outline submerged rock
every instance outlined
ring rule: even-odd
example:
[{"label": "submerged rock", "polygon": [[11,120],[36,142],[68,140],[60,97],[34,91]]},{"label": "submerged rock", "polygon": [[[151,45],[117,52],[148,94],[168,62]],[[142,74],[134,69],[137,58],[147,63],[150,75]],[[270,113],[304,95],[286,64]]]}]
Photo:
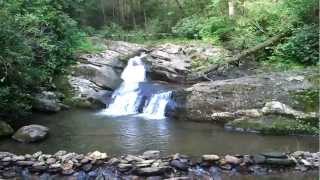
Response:
[{"label": "submerged rock", "polygon": [[7,136],[9,136],[13,134],[14,132],[13,128],[8,124],[5,122],[0,120],[0,137]]},{"label": "submerged rock", "polygon": [[25,126],[21,128],[16,132],[15,133],[12,137],[14,139],[20,142],[29,143],[38,141],[44,139],[48,134],[49,130],[50,129],[44,126],[38,125],[28,125],[30,126]]}]

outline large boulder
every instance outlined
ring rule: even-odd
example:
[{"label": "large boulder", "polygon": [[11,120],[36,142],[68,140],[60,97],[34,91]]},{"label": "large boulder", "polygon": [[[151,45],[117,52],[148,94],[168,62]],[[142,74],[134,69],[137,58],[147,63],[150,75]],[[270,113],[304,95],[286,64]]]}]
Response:
[{"label": "large boulder", "polygon": [[19,129],[12,137],[14,139],[20,142],[27,143],[29,143],[39,141],[43,139],[48,135],[49,130],[50,129],[46,127],[41,125],[27,125],[29,126],[24,126]]},{"label": "large boulder", "polygon": [[12,127],[10,125],[3,121],[0,121],[0,137],[9,136],[14,133],[14,131]]},{"label": "large boulder", "polygon": [[54,92],[48,91],[44,91],[40,93],[34,95],[33,109],[37,111],[44,112],[57,112],[61,110],[63,105],[61,103],[58,97]]},{"label": "large boulder", "polygon": [[149,70],[152,79],[180,83],[188,83],[192,77],[194,68],[191,66],[196,62],[200,64],[205,64],[211,59],[218,59],[225,54],[228,54],[228,52],[218,47],[214,47],[208,44],[197,44],[179,45],[169,43],[161,45],[153,47],[147,58],[147,62],[149,62],[150,66]]},{"label": "large boulder", "polygon": [[94,83],[98,86],[105,89],[113,90],[117,88],[120,84],[122,81],[120,77],[120,74],[115,71],[112,67],[106,66],[97,66],[90,64],[80,64],[75,67],[75,69],[74,76],[83,78],[88,80]]},{"label": "large boulder", "polygon": [[[292,114],[298,115],[298,111],[294,111],[292,108],[299,110],[304,110],[305,105],[303,101],[298,101],[295,95],[304,92],[317,90],[317,85],[311,80],[314,76],[314,72],[305,71],[307,72],[295,72],[263,74],[254,76],[244,77],[241,78],[198,83],[189,88],[174,93],[174,98],[178,101],[179,107],[177,110],[176,115],[181,119],[185,119],[203,121],[213,121],[217,120],[216,116],[220,114],[222,121],[228,121],[233,119],[232,114],[239,110],[261,109],[265,106],[267,102],[278,101],[291,107],[290,110],[287,106],[283,109],[277,108],[268,104],[263,111],[272,112],[283,113],[284,109]],[[258,112],[247,112],[253,115]]]},{"label": "large boulder", "polygon": [[74,106],[84,108],[96,108],[94,109],[101,108],[105,108],[105,104],[107,103],[110,98],[112,91],[107,90],[103,89],[92,82],[88,80],[83,78],[70,76],[69,78],[68,76],[69,83],[73,89],[73,95],[71,99],[73,103]]}]

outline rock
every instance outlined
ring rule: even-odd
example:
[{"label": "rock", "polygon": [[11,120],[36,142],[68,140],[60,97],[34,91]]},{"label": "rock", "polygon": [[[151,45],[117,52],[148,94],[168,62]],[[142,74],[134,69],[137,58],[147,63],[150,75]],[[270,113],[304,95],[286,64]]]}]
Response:
[{"label": "rock", "polygon": [[[226,122],[239,118],[233,115],[245,114],[244,112],[236,112],[240,110],[258,110],[264,107],[271,100],[285,104],[293,109],[298,108],[294,111],[288,111],[296,116],[301,116],[300,113],[296,113],[305,106],[302,101],[296,101],[293,94],[314,89],[317,89],[315,84],[307,79],[316,73],[311,71],[305,72],[299,72],[271,73],[244,77],[234,79],[220,80],[209,82],[200,82],[182,90],[176,90],[173,94],[173,99],[177,101],[178,106],[174,113],[177,118],[184,120],[207,121],[213,121],[218,120],[221,122]],[[296,82],[286,80],[287,78],[299,74],[305,74],[306,78],[302,81]],[[254,111],[256,112],[245,112],[246,115],[255,116],[260,116],[260,112]],[[270,111],[265,109],[264,112],[282,112],[280,111]],[[315,114],[307,114],[307,115],[312,117]],[[218,113],[223,113],[223,117],[222,115]]]},{"label": "rock", "polygon": [[225,158],[225,162],[230,164],[239,165],[241,162],[242,161],[238,158],[234,156],[226,155]]},{"label": "rock", "polygon": [[123,164],[121,163],[117,165],[117,166],[119,170],[119,171],[124,172],[129,170],[132,169],[133,165],[132,167],[132,164]]},{"label": "rock", "polygon": [[78,64],[80,65],[75,66],[74,70],[75,70],[73,75],[77,77],[80,77],[84,79],[88,80],[92,82],[98,86],[104,89],[109,89],[113,90],[115,89],[119,86],[122,81],[120,77],[120,74],[115,71],[112,67],[104,66],[103,67],[97,66],[90,64]]},{"label": "rock", "polygon": [[261,155],[254,155],[253,158],[254,163],[257,164],[261,164],[265,163],[266,159],[266,157]]},{"label": "rock", "polygon": [[54,158],[50,158],[46,160],[46,164],[50,164],[49,165],[56,163],[56,159]]},{"label": "rock", "polygon": [[217,155],[202,155],[202,159],[203,161],[207,161],[212,162],[220,160],[220,157]]},{"label": "rock", "polygon": [[158,159],[160,156],[160,151],[150,150],[151,151],[147,151],[143,153],[142,157],[145,159]]},{"label": "rock", "polygon": [[0,137],[7,136],[9,136],[13,134],[14,132],[13,128],[8,124],[6,122],[2,121],[0,121]]},{"label": "rock", "polygon": [[189,164],[187,162],[183,162],[179,160],[172,160],[170,163],[171,166],[179,170],[186,171],[188,171],[189,167]]},{"label": "rock", "polygon": [[270,152],[266,153],[262,153],[260,154],[268,158],[274,158],[287,159],[288,157],[285,153],[277,152]]},{"label": "rock", "polygon": [[88,157],[94,160],[103,160],[107,158],[108,157],[106,153],[102,153],[98,151],[94,151],[94,152],[88,154]]},{"label": "rock", "polygon": [[47,169],[47,167],[44,162],[36,162],[38,163],[34,163],[32,166],[32,170],[35,171],[43,171]]},{"label": "rock", "polygon": [[301,159],[300,161],[303,165],[307,167],[311,167],[312,165],[312,163],[304,159]]},{"label": "rock", "polygon": [[16,164],[20,166],[31,166],[35,163],[32,161],[17,161]]},{"label": "rock", "polygon": [[50,112],[48,113],[54,112],[52,113],[57,112],[61,110],[61,105],[60,101],[54,92],[47,91],[43,91],[43,92],[34,95],[34,101],[32,107],[35,110],[42,112]]},{"label": "rock", "polygon": [[88,172],[92,169],[93,165],[89,163],[90,164],[86,164],[81,167],[82,170],[86,172]]},{"label": "rock", "polygon": [[137,161],[135,162],[139,162],[146,161],[144,159],[136,156],[131,155],[127,155],[125,158],[125,160],[127,160],[128,162]]},{"label": "rock", "polygon": [[60,157],[63,156],[67,154],[67,151],[61,150],[57,152],[53,155],[56,157]]},{"label": "rock", "polygon": [[152,167],[148,167],[146,168],[140,168],[134,171],[134,173],[140,176],[152,176],[163,175],[165,171],[165,169],[163,168]]},{"label": "rock", "polygon": [[292,159],[288,159],[272,158],[267,158],[265,162],[267,164],[271,165],[286,166],[291,166],[295,165],[295,163]]},{"label": "rock", "polygon": [[47,127],[40,125],[29,125],[21,128],[12,136],[12,138],[20,142],[29,143],[38,141],[42,140],[47,137],[49,130]]},{"label": "rock", "polygon": [[94,109],[105,108],[108,98],[111,96],[112,92],[108,90],[106,90],[98,86],[94,83],[89,80],[79,77],[68,76],[68,81],[73,90],[73,96],[71,99],[73,102],[73,106],[84,108],[92,108]]}]

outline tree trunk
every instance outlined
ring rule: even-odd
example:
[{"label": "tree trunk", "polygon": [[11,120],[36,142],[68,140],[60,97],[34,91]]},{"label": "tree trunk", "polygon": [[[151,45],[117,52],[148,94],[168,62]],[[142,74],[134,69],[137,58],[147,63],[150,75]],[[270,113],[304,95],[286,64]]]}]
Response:
[{"label": "tree trunk", "polygon": [[230,0],[228,1],[229,13],[229,17],[232,18],[235,16],[235,10],[236,0]]},{"label": "tree trunk", "polygon": [[224,63],[220,64],[215,64],[213,65],[203,72],[200,73],[200,75],[203,79],[203,77],[207,79],[207,74],[216,70],[220,67],[226,65],[232,64],[237,62],[244,58],[245,57],[258,51],[262,49],[275,44],[279,42],[282,38],[286,37],[289,33],[290,32],[288,32],[274,36],[267,40],[253,47],[246,50],[245,50],[232,58],[226,60]]},{"label": "tree trunk", "polygon": [[175,0],[176,3],[182,14],[182,15],[186,14],[184,12],[184,10],[180,2],[178,1],[180,0]]}]

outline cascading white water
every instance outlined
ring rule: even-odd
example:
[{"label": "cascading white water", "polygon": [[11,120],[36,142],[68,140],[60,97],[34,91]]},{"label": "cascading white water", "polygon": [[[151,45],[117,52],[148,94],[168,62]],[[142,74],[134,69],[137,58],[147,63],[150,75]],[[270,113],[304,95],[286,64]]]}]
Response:
[{"label": "cascading white water", "polygon": [[[141,88],[144,88],[140,86],[141,83],[147,81],[146,76],[146,68],[142,60],[146,55],[142,53],[142,55],[130,59],[127,66],[124,70],[121,76],[123,82],[119,88],[113,93],[112,97],[113,101],[103,112],[103,114],[114,116],[120,116],[136,114],[142,113],[144,117],[149,117],[153,119],[161,119],[165,118],[165,113],[166,107],[170,100],[171,95],[171,91],[152,94],[148,96],[144,96],[143,91],[149,91]],[[145,107],[145,102],[148,104]]]},{"label": "cascading white water", "polygon": [[168,103],[168,100],[170,100],[172,92],[170,90],[169,92],[165,92],[157,94],[154,94],[151,98],[147,106],[144,108],[143,113],[147,115],[150,115],[151,118],[157,118],[155,119],[161,118],[159,119],[165,118],[165,113],[166,107]]}]

